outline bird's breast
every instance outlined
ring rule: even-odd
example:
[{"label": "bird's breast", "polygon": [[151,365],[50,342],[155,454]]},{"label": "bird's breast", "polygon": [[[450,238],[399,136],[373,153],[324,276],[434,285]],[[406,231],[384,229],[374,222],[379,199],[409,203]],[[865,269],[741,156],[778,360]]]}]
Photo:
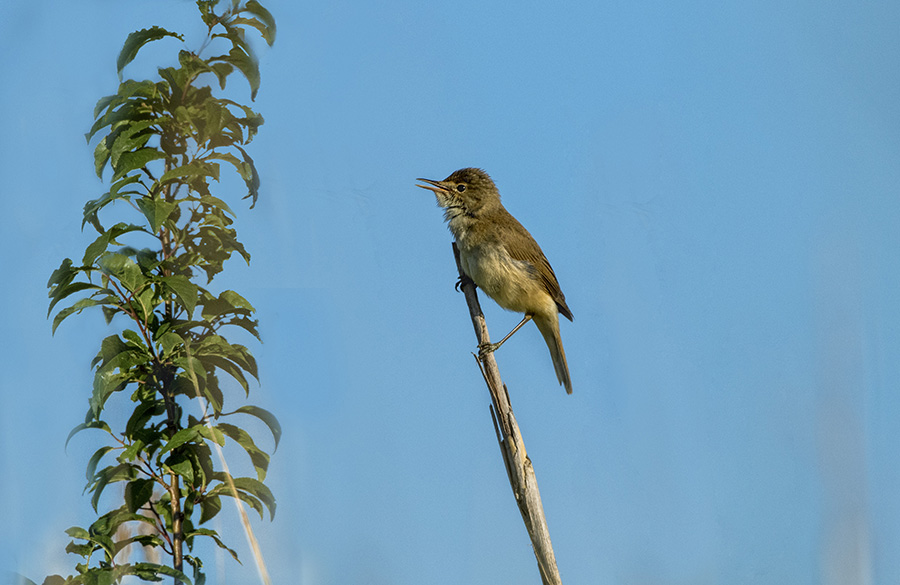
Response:
[{"label": "bird's breast", "polygon": [[484,245],[467,247],[458,241],[460,252],[460,260],[463,270],[475,283],[480,288],[502,307],[509,310],[524,313],[534,313],[536,308],[545,306],[550,297],[543,287],[534,267],[529,263],[513,259],[501,245]]}]

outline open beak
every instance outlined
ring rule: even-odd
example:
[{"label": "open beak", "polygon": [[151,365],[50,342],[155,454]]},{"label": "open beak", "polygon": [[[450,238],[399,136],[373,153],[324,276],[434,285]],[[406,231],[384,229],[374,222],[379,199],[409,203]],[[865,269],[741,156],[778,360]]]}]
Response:
[{"label": "open beak", "polygon": [[415,179],[429,184],[427,185],[415,185],[424,189],[430,190],[436,193],[446,193],[451,190],[441,182],[422,178]]}]

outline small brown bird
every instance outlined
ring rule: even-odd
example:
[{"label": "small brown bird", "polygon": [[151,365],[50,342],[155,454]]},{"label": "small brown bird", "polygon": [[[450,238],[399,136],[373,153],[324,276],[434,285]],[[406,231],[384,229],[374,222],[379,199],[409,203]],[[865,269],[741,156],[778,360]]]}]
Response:
[{"label": "small brown bird", "polygon": [[467,168],[456,171],[443,181],[416,179],[428,184],[418,186],[434,192],[439,206],[443,208],[448,227],[455,237],[460,254],[460,261],[464,272],[479,287],[503,308],[524,314],[522,321],[500,341],[481,348],[485,353],[496,350],[529,320],[533,319],[549,348],[558,381],[571,395],[572,385],[560,334],[558,317],[560,313],[571,321],[573,317],[551,266],[533,237],[502,205],[498,190],[489,175],[481,169]]}]

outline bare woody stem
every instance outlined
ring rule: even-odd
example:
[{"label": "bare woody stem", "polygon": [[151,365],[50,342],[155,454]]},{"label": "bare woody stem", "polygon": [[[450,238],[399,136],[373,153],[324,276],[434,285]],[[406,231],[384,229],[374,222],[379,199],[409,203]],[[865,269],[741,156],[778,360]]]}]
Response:
[{"label": "bare woody stem", "polygon": [[[543,585],[562,585],[555,557],[532,463],[526,452],[521,433],[512,410],[507,389],[503,383],[493,353],[476,358],[490,393],[492,402],[491,412],[499,444],[509,480],[518,506],[533,546]],[[453,252],[461,279],[461,290],[464,292],[479,345],[490,342],[487,328],[474,285],[466,276],[461,268],[458,248],[454,242]]]}]

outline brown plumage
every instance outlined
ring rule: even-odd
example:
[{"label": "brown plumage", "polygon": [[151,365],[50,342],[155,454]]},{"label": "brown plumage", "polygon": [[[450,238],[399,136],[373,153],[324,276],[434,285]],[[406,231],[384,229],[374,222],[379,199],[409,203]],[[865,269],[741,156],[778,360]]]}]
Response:
[{"label": "brown plumage", "polygon": [[550,351],[557,377],[568,393],[572,392],[571,380],[559,331],[559,313],[571,321],[573,317],[551,266],[537,243],[527,230],[503,207],[498,190],[488,174],[481,169],[465,168],[455,172],[443,181],[419,179],[429,185],[417,185],[435,193],[439,205],[443,207],[448,226],[456,239],[464,272],[487,294],[503,308],[526,314],[521,323],[499,342],[483,349],[493,352],[517,330],[530,319],[534,320]]}]

